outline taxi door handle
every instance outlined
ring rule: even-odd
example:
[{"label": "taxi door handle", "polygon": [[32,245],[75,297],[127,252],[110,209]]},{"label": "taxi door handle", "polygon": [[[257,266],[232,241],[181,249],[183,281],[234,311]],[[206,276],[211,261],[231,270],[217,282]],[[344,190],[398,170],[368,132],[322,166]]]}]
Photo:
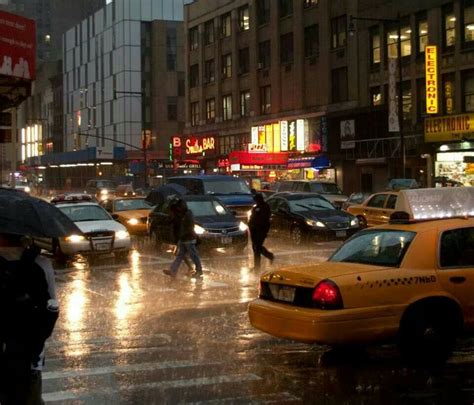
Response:
[{"label": "taxi door handle", "polygon": [[465,282],[466,280],[466,278],[461,276],[458,276],[454,277],[450,277],[449,279],[452,283],[457,284],[461,284]]}]

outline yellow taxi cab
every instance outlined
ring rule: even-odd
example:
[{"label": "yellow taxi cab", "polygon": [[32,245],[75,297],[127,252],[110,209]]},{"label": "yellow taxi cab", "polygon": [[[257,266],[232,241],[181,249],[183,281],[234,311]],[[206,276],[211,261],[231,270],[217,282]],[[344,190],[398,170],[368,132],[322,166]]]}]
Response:
[{"label": "yellow taxi cab", "polygon": [[355,216],[359,219],[359,223],[362,228],[388,223],[391,215],[395,210],[397,200],[398,192],[390,191],[385,192],[381,192],[373,194],[366,199],[363,203],[356,205],[349,206],[346,211]]},{"label": "yellow taxi cab", "polygon": [[285,268],[263,274],[260,281],[258,298],[250,303],[248,311],[251,324],[256,328],[275,336],[310,343],[326,344],[332,346],[363,345],[396,340],[402,354],[413,359],[444,360],[449,356],[457,336],[463,331],[474,330],[474,188],[459,189],[425,189],[400,191],[393,219],[390,224],[363,230],[344,243],[326,262]]},{"label": "yellow taxi cab", "polygon": [[124,225],[130,234],[135,235],[143,235],[147,234],[147,219],[153,207],[147,202],[146,202],[144,197],[118,197],[120,198],[109,199],[101,202],[100,204],[111,214],[114,219]]}]

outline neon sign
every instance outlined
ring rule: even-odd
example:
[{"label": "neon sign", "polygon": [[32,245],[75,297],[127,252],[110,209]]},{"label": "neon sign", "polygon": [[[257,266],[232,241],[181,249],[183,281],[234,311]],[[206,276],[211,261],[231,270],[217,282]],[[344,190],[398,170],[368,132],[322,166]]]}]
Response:
[{"label": "neon sign", "polygon": [[212,136],[209,137],[205,137],[199,138],[194,137],[186,139],[185,145],[186,147],[186,154],[190,155],[197,154],[201,154],[207,151],[216,151],[216,145],[215,138]]}]

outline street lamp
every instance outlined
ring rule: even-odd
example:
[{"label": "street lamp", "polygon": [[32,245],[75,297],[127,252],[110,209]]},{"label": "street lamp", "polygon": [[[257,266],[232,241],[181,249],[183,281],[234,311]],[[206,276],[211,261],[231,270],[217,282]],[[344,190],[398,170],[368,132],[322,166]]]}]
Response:
[{"label": "street lamp", "polygon": [[401,177],[404,178],[405,176],[406,161],[405,144],[403,128],[403,94],[402,71],[401,38],[401,19],[399,13],[395,19],[360,17],[353,17],[352,15],[349,17],[348,32],[350,36],[354,35],[356,31],[354,21],[360,20],[361,21],[368,21],[390,23],[397,23],[397,57],[399,77],[398,96],[398,118],[400,142],[400,163]]}]

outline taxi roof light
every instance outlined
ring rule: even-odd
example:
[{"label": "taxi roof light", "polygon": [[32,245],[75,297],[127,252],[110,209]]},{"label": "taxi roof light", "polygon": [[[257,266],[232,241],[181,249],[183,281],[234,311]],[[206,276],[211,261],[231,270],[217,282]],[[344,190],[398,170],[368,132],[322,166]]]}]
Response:
[{"label": "taxi roof light", "polygon": [[317,284],[313,292],[312,296],[312,300],[314,304],[317,308],[324,309],[343,309],[343,303],[341,294],[336,284],[330,280],[324,280]]}]

